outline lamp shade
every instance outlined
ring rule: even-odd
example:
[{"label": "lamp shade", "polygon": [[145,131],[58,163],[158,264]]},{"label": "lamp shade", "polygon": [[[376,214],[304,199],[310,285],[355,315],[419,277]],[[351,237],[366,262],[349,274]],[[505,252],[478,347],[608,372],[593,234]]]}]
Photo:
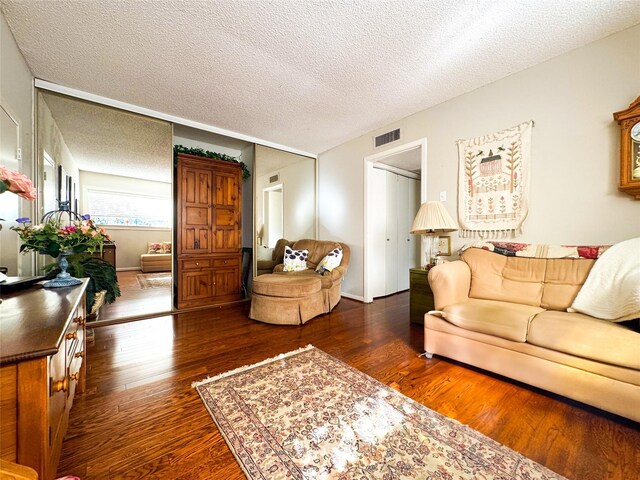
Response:
[{"label": "lamp shade", "polygon": [[446,210],[442,203],[438,201],[430,201],[422,204],[413,222],[410,233],[415,234],[424,234],[450,232],[458,230],[458,226]]}]

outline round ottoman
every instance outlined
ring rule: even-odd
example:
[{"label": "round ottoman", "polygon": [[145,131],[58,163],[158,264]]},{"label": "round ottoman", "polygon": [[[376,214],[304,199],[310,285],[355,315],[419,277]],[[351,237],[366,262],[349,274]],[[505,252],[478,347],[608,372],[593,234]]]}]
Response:
[{"label": "round ottoman", "polygon": [[302,324],[318,315],[325,313],[324,303],[321,288],[321,279],[311,276],[282,273],[261,275],[254,278],[250,312],[249,317],[265,323],[287,325],[298,325]]}]

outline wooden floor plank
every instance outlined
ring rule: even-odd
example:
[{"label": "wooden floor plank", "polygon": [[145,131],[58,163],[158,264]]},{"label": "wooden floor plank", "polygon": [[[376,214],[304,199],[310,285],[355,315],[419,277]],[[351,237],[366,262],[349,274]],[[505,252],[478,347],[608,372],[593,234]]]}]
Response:
[{"label": "wooden floor plank", "polygon": [[640,471],[640,428],[636,423],[444,358],[422,358],[423,329],[409,323],[408,293],[402,293],[364,304],[344,298],[331,314],[317,318],[302,326],[274,326],[248,320],[248,304],[168,316],[96,328],[94,344],[87,349],[88,375],[86,392],[76,398],[63,448],[58,475],[75,474],[84,479],[240,479],[245,477],[191,384],[206,377],[247,365],[311,344],[423,404],[477,430],[572,480],[625,480],[637,478]]}]

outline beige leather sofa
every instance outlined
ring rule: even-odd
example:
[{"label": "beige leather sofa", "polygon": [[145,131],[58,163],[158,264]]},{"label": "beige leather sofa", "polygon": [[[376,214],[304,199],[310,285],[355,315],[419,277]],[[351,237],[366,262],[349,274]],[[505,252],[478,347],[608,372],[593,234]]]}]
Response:
[{"label": "beige leather sofa", "polygon": [[[253,290],[249,317],[262,322],[283,325],[299,325],[319,315],[330,312],[341,299],[341,285],[350,260],[350,250],[348,246],[339,242],[304,239],[295,242],[290,247],[296,250],[308,250],[307,270],[295,272],[283,272],[283,264],[276,265],[272,274],[256,276],[253,281]],[[330,272],[326,271],[322,274],[315,272],[315,269],[322,259],[336,247],[341,248],[343,253],[341,264]]]},{"label": "beige leather sofa", "polygon": [[617,323],[567,311],[585,280],[595,260],[571,258],[553,259],[509,257],[477,248],[470,248],[462,253],[460,260],[434,267],[429,273],[429,280],[434,296],[436,310],[425,316],[425,333],[424,346],[428,357],[437,354],[491,371],[640,422],[640,334],[631,327],[632,322]]}]

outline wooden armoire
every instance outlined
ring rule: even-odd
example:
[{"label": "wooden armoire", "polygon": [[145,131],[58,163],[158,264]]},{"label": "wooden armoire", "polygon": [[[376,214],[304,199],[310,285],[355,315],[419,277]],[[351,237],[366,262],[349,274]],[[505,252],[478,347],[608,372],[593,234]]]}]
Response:
[{"label": "wooden armoire", "polygon": [[242,173],[241,164],[178,153],[176,174],[177,198],[176,258],[177,264],[177,308],[183,309],[238,300],[242,298],[241,279],[241,251],[242,247],[241,228],[241,205]]}]

